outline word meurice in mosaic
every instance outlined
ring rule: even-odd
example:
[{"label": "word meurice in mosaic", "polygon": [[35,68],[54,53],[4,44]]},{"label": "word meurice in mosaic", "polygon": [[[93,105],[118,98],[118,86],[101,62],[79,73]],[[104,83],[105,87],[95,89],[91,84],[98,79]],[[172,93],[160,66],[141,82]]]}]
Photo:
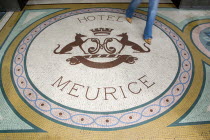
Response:
[{"label": "word meurice in mosaic", "polygon": [[[103,99],[106,100],[117,100],[120,98],[128,98],[129,95],[138,95],[146,91],[143,91],[153,87],[155,84],[155,82],[149,81],[149,78],[145,75],[135,81],[128,83],[127,86],[106,87],[94,88],[89,86],[85,86],[77,83],[72,82],[71,80],[66,80],[68,81],[63,80],[63,76],[62,76],[55,81],[52,85],[53,87],[58,88],[59,88],[60,91],[65,92],[69,95],[75,97],[86,96],[84,97],[88,100],[96,100],[99,96],[103,96]],[[125,92],[125,90],[128,91],[130,92]],[[89,96],[91,95],[92,97]],[[93,96],[94,94],[94,98]]]}]

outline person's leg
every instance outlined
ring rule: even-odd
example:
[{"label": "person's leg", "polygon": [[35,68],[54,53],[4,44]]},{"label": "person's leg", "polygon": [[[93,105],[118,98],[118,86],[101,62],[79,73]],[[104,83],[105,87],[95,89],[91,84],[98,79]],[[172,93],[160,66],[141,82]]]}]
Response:
[{"label": "person's leg", "polygon": [[133,14],[134,12],[142,1],[143,0],[132,0],[127,10],[126,11],[126,17],[128,18],[132,18],[133,16]]},{"label": "person's leg", "polygon": [[153,26],[156,15],[158,8],[159,0],[149,0],[149,5],[147,19],[146,26],[144,32],[143,38],[146,39],[152,39],[152,26]]}]

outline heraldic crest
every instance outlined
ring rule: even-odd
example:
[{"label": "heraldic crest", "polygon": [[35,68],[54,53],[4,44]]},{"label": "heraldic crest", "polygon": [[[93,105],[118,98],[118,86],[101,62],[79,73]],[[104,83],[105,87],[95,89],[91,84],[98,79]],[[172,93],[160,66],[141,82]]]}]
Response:
[{"label": "heraldic crest", "polygon": [[[58,47],[54,50],[54,54],[72,54],[71,51],[72,51],[74,47],[79,47],[83,53],[84,55],[69,57],[71,58],[69,58],[65,60],[71,64],[69,65],[76,65],[81,63],[89,67],[101,69],[114,67],[122,63],[134,64],[137,59],[138,61],[138,58],[131,55],[122,55],[121,53],[124,49],[127,45],[127,47],[131,47],[134,51],[134,53],[143,53],[150,52],[150,48],[146,46],[145,42],[144,45],[145,49],[144,49],[139,45],[138,44],[133,42],[128,39],[128,35],[127,33],[123,33],[115,36],[122,38],[120,39],[113,37],[107,37],[102,41],[96,37],[99,36],[109,36],[114,29],[106,28],[94,28],[96,29],[91,29],[91,30],[95,37],[93,38],[89,38],[85,35],[79,34],[81,33],[76,33],[75,39],[76,40],[72,42],[61,48],[61,47],[58,43]],[[113,58],[115,59],[109,62],[94,62],[90,60],[95,58]],[[109,44],[114,41],[115,41],[119,42],[120,46],[116,46],[114,47],[109,45]],[[96,45],[93,47],[87,46],[85,42],[90,41]],[[105,50],[106,54],[99,54],[100,50]],[[117,51],[116,47],[120,48],[121,49]],[[83,49],[86,48],[88,52],[87,52]],[[88,39],[82,39],[82,38],[86,38],[85,37]]]}]

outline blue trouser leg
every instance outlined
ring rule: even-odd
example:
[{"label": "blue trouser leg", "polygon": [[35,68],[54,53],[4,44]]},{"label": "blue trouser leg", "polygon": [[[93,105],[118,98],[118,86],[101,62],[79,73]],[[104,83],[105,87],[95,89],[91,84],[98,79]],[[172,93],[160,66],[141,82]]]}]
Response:
[{"label": "blue trouser leg", "polygon": [[126,17],[132,18],[133,16],[134,11],[135,11],[142,1],[143,0],[132,0],[127,10],[126,11]]},{"label": "blue trouser leg", "polygon": [[[152,26],[153,26],[157,11],[159,2],[159,0],[149,0],[149,5],[147,19],[146,27],[145,28],[143,38],[145,39],[152,38]],[[134,12],[142,1],[143,0],[132,0],[132,1],[129,6],[127,10],[126,11],[126,17],[132,18],[133,16],[133,14]]]},{"label": "blue trouser leg", "polygon": [[143,38],[145,39],[152,38],[152,29],[155,19],[158,7],[159,1],[160,0],[149,0],[149,6],[147,18],[146,26],[144,30],[144,33]]}]

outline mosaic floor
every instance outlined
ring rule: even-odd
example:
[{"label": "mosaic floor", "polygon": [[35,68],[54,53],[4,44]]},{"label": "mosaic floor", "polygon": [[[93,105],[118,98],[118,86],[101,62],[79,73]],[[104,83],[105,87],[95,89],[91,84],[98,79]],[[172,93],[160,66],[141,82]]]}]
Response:
[{"label": "mosaic floor", "polygon": [[28,6],[21,12],[11,13],[4,22],[6,15],[2,16],[0,24],[2,28],[0,34],[1,85],[0,96],[0,139],[105,139],[122,139],[131,140],[138,139],[163,140],[182,140],[186,139],[193,140],[206,140],[210,139],[210,46],[210,11],[194,10],[182,10],[174,8],[172,4],[161,4],[158,13],[153,30],[154,39],[151,46],[147,44],[142,40],[142,35],[145,25],[147,5],[143,4],[135,13],[132,24],[125,21],[124,16],[127,4],[65,4],[60,5],[38,5]]}]

